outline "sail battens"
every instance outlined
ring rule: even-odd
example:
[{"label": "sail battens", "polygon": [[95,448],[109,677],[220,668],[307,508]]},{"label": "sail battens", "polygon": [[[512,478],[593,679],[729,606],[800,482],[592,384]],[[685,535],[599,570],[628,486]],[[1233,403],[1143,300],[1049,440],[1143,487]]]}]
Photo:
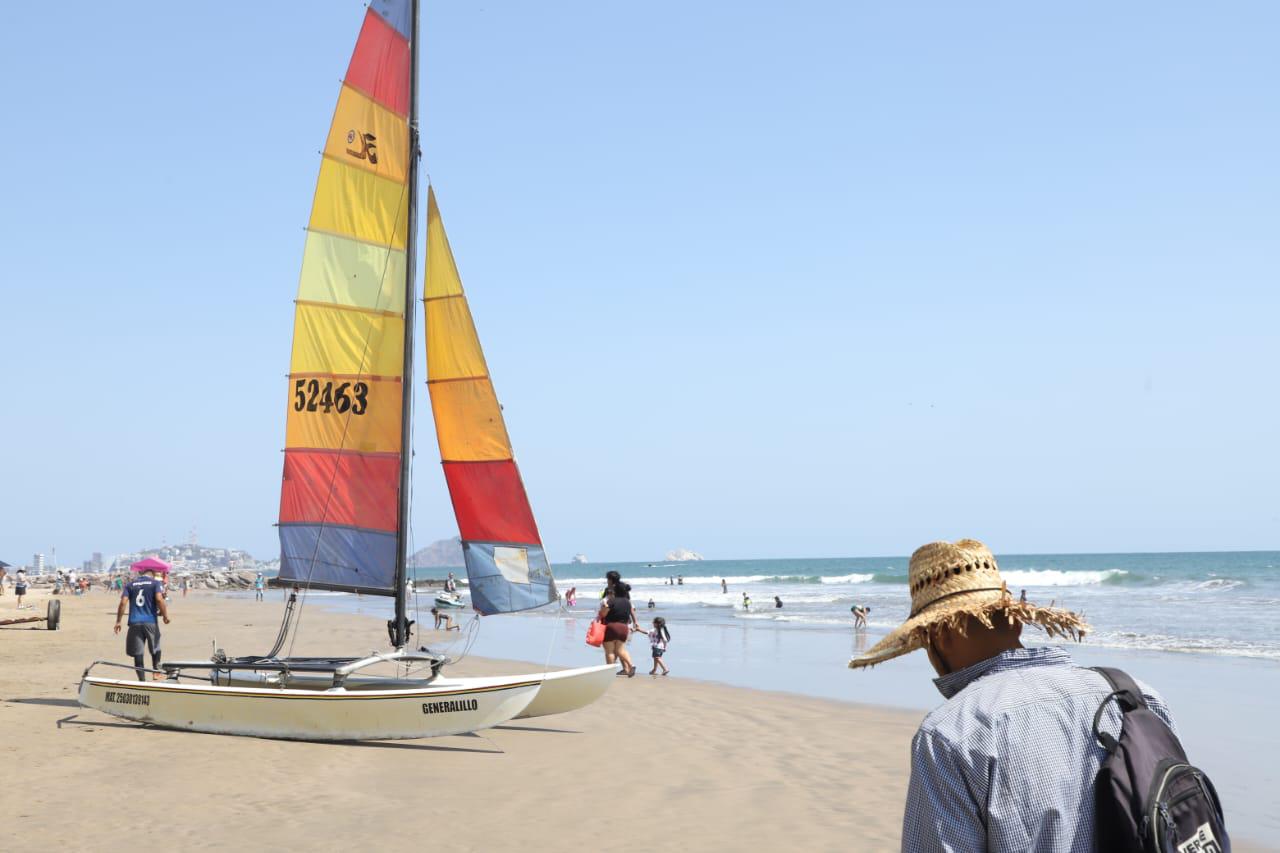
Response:
[{"label": "sail battens", "polygon": [[381,310],[355,305],[324,301],[297,299],[295,304],[361,313],[375,316],[403,318],[403,311]]},{"label": "sail battens", "polygon": [[530,609],[556,601],[555,585],[528,498],[513,455],[510,441],[433,193],[429,188],[424,300],[426,314],[428,385],[443,468],[463,546],[473,608],[484,614]]},{"label": "sail battens", "polygon": [[405,340],[405,309],[409,200],[410,0],[376,0],[365,13],[322,152],[295,303],[294,336],[287,392],[286,436],[279,519],[282,582],[393,594],[400,510]]}]

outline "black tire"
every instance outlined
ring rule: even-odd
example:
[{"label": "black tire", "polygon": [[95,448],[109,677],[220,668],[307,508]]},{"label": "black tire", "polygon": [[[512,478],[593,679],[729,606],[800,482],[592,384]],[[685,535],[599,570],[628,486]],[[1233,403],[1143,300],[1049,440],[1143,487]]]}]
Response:
[{"label": "black tire", "polygon": [[61,603],[57,600],[49,600],[47,607],[46,621],[48,630],[58,630],[60,623],[60,611]]}]

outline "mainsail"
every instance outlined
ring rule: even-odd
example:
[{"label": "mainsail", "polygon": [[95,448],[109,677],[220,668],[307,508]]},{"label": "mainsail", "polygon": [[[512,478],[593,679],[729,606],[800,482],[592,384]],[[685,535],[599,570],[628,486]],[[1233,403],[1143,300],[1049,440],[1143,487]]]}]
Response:
[{"label": "mainsail", "polygon": [[526,493],[515,462],[506,429],[432,189],[428,188],[428,218],[425,275],[425,302],[428,384],[443,467],[462,541],[472,604],[483,615],[540,607],[557,599],[555,586]]},{"label": "mainsail", "polygon": [[369,5],[340,93],[323,154],[306,239],[296,309],[288,393],[286,442],[279,521],[281,549],[280,580],[320,588],[394,594],[402,510],[401,494],[404,364],[407,359],[405,309],[411,215],[411,0],[374,0]]}]

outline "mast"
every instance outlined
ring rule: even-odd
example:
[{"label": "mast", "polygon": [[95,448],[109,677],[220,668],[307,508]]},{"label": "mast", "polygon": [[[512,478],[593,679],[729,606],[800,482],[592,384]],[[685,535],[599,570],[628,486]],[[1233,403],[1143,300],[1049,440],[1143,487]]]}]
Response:
[{"label": "mast", "polygon": [[395,614],[388,626],[392,645],[398,649],[404,647],[409,641],[406,586],[409,537],[409,500],[412,451],[413,345],[415,334],[415,273],[417,225],[417,176],[419,156],[419,120],[418,116],[419,0],[411,0],[410,74],[408,196],[405,285],[404,292],[404,355],[402,379],[401,459],[395,569]]}]

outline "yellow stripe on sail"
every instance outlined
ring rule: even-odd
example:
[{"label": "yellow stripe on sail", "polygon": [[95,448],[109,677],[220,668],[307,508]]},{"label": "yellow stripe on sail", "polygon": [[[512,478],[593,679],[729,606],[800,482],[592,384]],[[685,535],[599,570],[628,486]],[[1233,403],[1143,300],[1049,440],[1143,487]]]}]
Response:
[{"label": "yellow stripe on sail", "polygon": [[429,383],[429,388],[442,460],[450,461],[490,461],[512,459],[512,453],[508,436],[490,379],[478,379]]},{"label": "yellow stripe on sail", "polygon": [[364,94],[344,85],[341,90],[324,153],[335,160],[373,173],[401,184],[405,183],[408,169],[408,129],[406,120],[377,104]]},{"label": "yellow stripe on sail", "polygon": [[301,301],[334,303],[373,310],[402,312],[404,304],[405,270],[406,259],[405,252],[319,232],[309,232],[306,241],[298,297]]},{"label": "yellow stripe on sail", "polygon": [[291,373],[316,373],[350,375],[400,377],[402,372],[404,323],[402,316],[375,314],[356,310],[300,303],[296,307]]},{"label": "yellow stripe on sail", "polygon": [[426,305],[426,326],[428,381],[466,378],[485,377],[488,373],[483,354],[466,301],[462,296],[428,301]]},{"label": "yellow stripe on sail", "polygon": [[[361,378],[319,376],[290,378],[285,447],[353,451],[363,453],[395,453],[400,451],[401,429],[401,383],[394,381],[375,381]],[[325,411],[326,390],[330,411]]]},{"label": "yellow stripe on sail", "polygon": [[461,282],[450,246],[442,222],[433,189],[428,187],[428,222],[425,273],[425,296],[428,300],[444,296],[458,295],[463,293]]},{"label": "yellow stripe on sail", "polygon": [[310,229],[351,237],[381,246],[404,250],[406,243],[408,191],[406,186],[334,160],[324,156],[321,165],[310,224]]}]

